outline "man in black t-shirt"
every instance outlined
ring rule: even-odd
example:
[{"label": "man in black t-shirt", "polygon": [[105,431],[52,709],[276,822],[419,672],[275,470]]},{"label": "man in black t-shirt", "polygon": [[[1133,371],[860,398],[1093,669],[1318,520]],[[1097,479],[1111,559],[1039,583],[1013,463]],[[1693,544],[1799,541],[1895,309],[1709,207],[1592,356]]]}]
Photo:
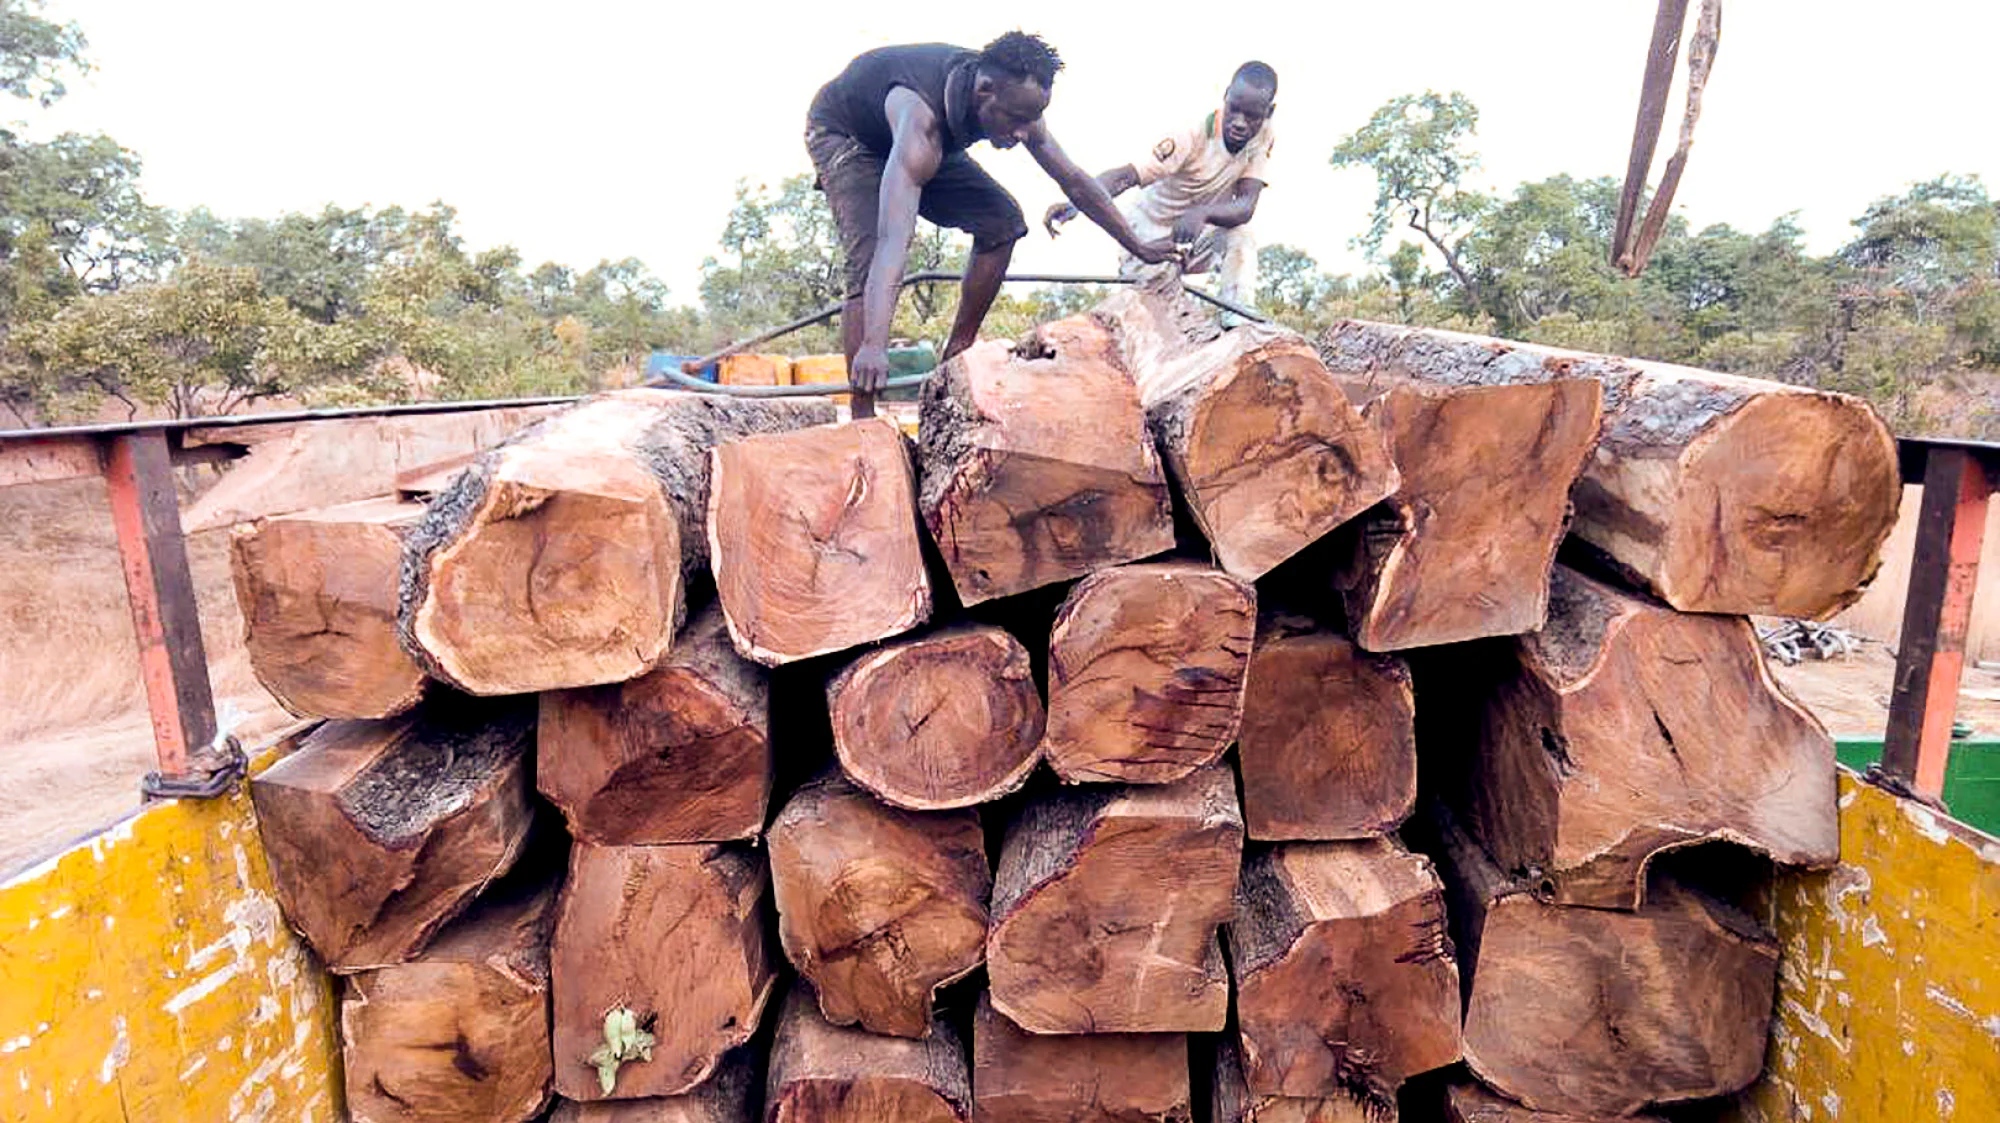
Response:
[{"label": "man in black t-shirt", "polygon": [[[1061,60],[1042,39],[1016,31],[1001,36],[980,52],[939,44],[879,48],[860,55],[815,97],[808,117],[807,146],[840,232],[847,271],[842,335],[852,385],[865,395],[879,390],[887,381],[887,341],[916,217],[968,232],[974,239],[954,326],[942,357],[947,359],[971,345],[1003,279],[1015,243],[1028,232],[1020,206],[964,150],[982,140],[1002,149],[1022,143],[1079,210],[1111,234],[1129,254],[1149,264],[1173,257],[1171,241],[1142,242],[1116,208],[1102,186],[1063,152],[1042,119]],[[857,416],[870,409],[866,398],[856,397]]]}]

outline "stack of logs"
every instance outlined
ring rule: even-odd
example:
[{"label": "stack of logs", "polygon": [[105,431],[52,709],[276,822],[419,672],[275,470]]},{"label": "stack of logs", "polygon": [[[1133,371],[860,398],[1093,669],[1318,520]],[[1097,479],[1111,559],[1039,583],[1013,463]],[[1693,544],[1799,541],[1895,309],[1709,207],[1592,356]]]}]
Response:
[{"label": "stack of logs", "polygon": [[1836,859],[1834,762],[1828,735],[1766,672],[1747,614],[1831,614],[1870,577],[1899,498],[1894,446],[1858,400],[1765,382],[1424,330],[1345,322],[1315,343],[1260,324],[1226,330],[1158,286],[954,359],[926,387],[917,447],[881,420],[838,422],[832,405],[632,390],[600,395],[489,450],[439,490],[273,519],[238,530],[234,569],[258,674],[288,708],[326,720],[252,786],[284,912],[341,982],[347,1107],[356,1121],[707,1123],[1170,1121],[1598,1120],[1732,1093],[1762,1070],[1778,950],[1741,898],[1740,861],[1823,867]]}]

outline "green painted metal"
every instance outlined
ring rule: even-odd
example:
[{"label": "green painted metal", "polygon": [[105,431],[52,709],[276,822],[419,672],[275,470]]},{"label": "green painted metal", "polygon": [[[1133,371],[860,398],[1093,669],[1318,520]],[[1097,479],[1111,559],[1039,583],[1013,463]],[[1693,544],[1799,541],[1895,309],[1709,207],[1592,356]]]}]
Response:
[{"label": "green painted metal", "polygon": [[[1943,796],[1945,805],[1953,817],[1990,834],[2000,835],[2000,740],[1954,740],[1947,767]],[[1883,745],[1881,738],[1837,737],[1835,741],[1838,761],[1858,772],[1879,761]]]}]

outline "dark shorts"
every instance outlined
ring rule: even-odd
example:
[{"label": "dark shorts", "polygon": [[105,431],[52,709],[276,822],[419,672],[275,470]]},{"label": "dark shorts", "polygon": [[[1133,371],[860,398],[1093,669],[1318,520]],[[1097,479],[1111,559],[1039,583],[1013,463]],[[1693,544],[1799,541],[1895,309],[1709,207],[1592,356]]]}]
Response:
[{"label": "dark shorts", "polygon": [[[886,162],[855,138],[816,122],[808,126],[806,144],[841,237],[849,299],[861,296],[875,249],[880,186]],[[1029,232],[1023,213],[1015,199],[963,151],[946,154],[932,179],[922,187],[919,215],[936,225],[971,233],[974,253],[992,250],[1017,242]]]}]

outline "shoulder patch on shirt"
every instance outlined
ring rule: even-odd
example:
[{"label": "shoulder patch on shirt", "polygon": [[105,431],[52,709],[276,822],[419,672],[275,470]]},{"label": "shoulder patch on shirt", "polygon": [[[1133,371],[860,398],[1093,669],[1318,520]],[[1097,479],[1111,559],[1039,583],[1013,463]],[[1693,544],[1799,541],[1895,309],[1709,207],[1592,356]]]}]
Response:
[{"label": "shoulder patch on shirt", "polygon": [[1174,154],[1177,146],[1174,138],[1168,137],[1158,142],[1153,150],[1153,156],[1156,161],[1164,162]]}]

